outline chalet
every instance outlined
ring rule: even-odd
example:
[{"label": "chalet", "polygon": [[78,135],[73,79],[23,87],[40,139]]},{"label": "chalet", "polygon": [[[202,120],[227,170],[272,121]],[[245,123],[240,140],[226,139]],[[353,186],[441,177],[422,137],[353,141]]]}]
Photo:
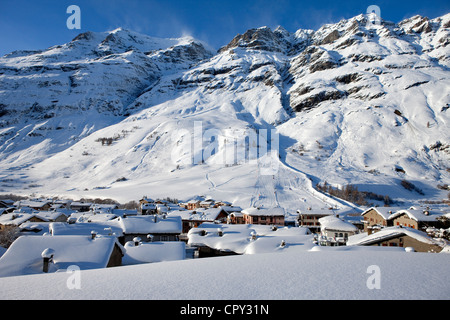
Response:
[{"label": "chalet", "polygon": [[124,244],[136,237],[141,238],[144,242],[161,241],[178,241],[182,230],[182,222],[181,217],[177,216],[161,215],[147,215],[145,216],[134,216],[123,218],[118,218],[119,224],[122,229],[123,236],[118,239]]},{"label": "chalet", "polygon": [[243,213],[239,211],[240,212],[232,212],[228,215],[227,219],[227,223],[230,224],[244,224],[244,215]]},{"label": "chalet", "polygon": [[225,201],[218,201],[214,204],[217,208],[218,206],[227,207],[232,206],[232,203]]},{"label": "chalet", "polygon": [[198,209],[194,210],[174,211],[169,212],[169,216],[177,216],[181,217],[182,221],[182,233],[187,234],[190,229],[198,227],[201,223],[208,222],[212,223],[216,222],[218,223],[225,222],[229,214],[222,208],[220,207],[218,208]]},{"label": "chalet", "polygon": [[118,209],[119,205],[117,204],[92,204],[90,208],[90,211],[92,211],[96,213],[112,213],[113,210]]},{"label": "chalet", "polygon": [[315,211],[309,210],[305,212],[301,212],[300,210],[297,210],[298,216],[298,225],[300,226],[309,228],[311,232],[315,233],[319,233],[320,231],[320,226],[319,219],[334,214],[329,210],[325,210]]},{"label": "chalet", "polygon": [[68,217],[67,215],[62,212],[56,211],[41,211],[36,213],[36,217],[40,218],[45,221],[52,222],[66,222]]},{"label": "chalet", "polygon": [[242,210],[244,222],[246,224],[276,225],[284,226],[285,222],[285,212],[283,208],[279,207],[269,208],[265,208],[253,207]]},{"label": "chalet", "polygon": [[3,199],[1,200],[0,201],[0,208],[9,208],[14,206],[14,202],[13,200]]},{"label": "chalet", "polygon": [[48,220],[42,217],[38,217],[37,213],[26,212],[22,212],[21,210],[17,210],[13,212],[1,215],[0,218],[0,231],[11,227],[18,227],[22,224],[26,222],[48,222]]},{"label": "chalet", "polygon": [[158,214],[167,214],[169,210],[169,208],[165,205],[167,204],[156,204],[156,210]]},{"label": "chalet", "polygon": [[55,208],[56,209],[64,208],[65,209],[69,209],[71,204],[72,200],[64,199],[56,199],[52,201],[54,202],[53,203],[51,209]]},{"label": "chalet", "polygon": [[200,203],[202,203],[198,200],[191,200],[187,202],[187,209],[190,210],[194,210],[200,208]]},{"label": "chalet", "polygon": [[374,227],[383,227],[392,226],[392,221],[390,218],[393,214],[402,209],[398,207],[371,207],[360,214],[363,216],[364,232],[368,232],[369,228],[370,230]]},{"label": "chalet", "polygon": [[319,219],[320,227],[321,234],[322,238],[326,243],[321,243],[327,245],[342,245],[346,243],[349,236],[356,234],[359,229],[351,223],[343,220],[333,215],[329,215],[331,216],[326,216]]},{"label": "chalet", "polygon": [[446,244],[444,240],[439,241],[431,238],[424,232],[412,228],[399,226],[394,226],[392,227],[387,227],[375,233],[366,233],[350,236],[347,242],[347,246],[384,246],[395,247],[412,248],[418,252],[440,252]]},{"label": "chalet", "polygon": [[14,206],[18,208],[22,208],[26,207],[39,211],[45,211],[50,209],[52,205],[52,201],[48,200],[21,200],[14,203]]},{"label": "chalet", "polygon": [[92,203],[85,202],[81,202],[75,201],[77,202],[72,202],[70,205],[70,209],[73,210],[75,210],[81,212],[85,212],[89,211],[92,205]]},{"label": "chalet", "polygon": [[153,203],[142,203],[140,206],[140,211],[142,215],[152,215],[157,213],[157,206]]},{"label": "chalet", "polygon": [[409,209],[405,210],[400,210],[393,214],[390,218],[393,226],[398,226],[409,227],[418,230],[426,229],[428,227],[440,227],[441,222],[437,219],[442,216],[442,213],[435,212],[428,210],[418,210]]},{"label": "chalet", "polygon": [[152,199],[145,196],[139,201],[140,204],[145,203],[153,203],[156,202]]},{"label": "chalet", "polygon": [[214,206],[214,200],[210,199],[206,199],[208,200],[201,201],[199,205],[200,208],[209,208]]},{"label": "chalet", "polygon": [[[45,272],[57,272],[61,270],[65,270],[72,266],[77,266],[82,270],[104,268],[118,266],[122,265],[122,258],[125,252],[124,248],[120,245],[115,237],[68,236],[22,236],[15,240],[8,250],[0,259],[0,277],[39,274]],[[44,253],[53,253],[45,260]]]}]

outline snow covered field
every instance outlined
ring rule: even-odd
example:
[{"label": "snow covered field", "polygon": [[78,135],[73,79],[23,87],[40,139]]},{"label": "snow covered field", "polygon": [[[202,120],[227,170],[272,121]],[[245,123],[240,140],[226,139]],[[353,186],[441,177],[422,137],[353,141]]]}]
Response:
[{"label": "snow covered field", "polygon": [[[209,300],[244,300],[353,299],[450,299],[449,254],[410,253],[377,248],[318,247],[312,251],[301,249],[282,252],[165,262],[96,270],[80,271],[80,289],[69,289],[66,283],[73,281],[74,274],[64,273],[3,278],[0,279],[0,295],[6,299],[47,299],[51,300],[94,299],[104,299]],[[378,266],[379,288],[369,289],[378,282],[373,278],[377,275],[372,266]]]}]

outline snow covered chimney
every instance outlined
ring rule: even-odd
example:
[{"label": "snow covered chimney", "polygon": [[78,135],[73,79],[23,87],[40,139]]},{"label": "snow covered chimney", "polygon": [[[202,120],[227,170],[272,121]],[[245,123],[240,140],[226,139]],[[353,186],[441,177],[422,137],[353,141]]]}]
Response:
[{"label": "snow covered chimney", "polygon": [[95,239],[97,235],[97,232],[93,230],[91,232],[91,239]]},{"label": "snow covered chimney", "polygon": [[218,231],[218,236],[221,237],[223,236],[223,230],[220,228],[218,228],[217,233]]},{"label": "snow covered chimney", "polygon": [[140,245],[139,244],[141,243],[141,238],[139,237],[134,237],[133,240],[134,244],[136,247]]},{"label": "snow covered chimney", "polygon": [[49,263],[53,261],[54,252],[56,252],[52,249],[50,248],[46,248],[41,254],[42,259],[43,257],[43,271],[44,273],[48,273],[49,267]]},{"label": "snow covered chimney", "polygon": [[285,240],[282,240],[280,245],[283,249],[286,245],[286,244]]}]

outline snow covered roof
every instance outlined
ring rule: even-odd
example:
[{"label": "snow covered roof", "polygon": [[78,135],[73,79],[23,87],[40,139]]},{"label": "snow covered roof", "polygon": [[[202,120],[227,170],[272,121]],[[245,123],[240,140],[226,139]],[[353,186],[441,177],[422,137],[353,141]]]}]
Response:
[{"label": "snow covered roof", "polygon": [[45,249],[50,248],[54,250],[53,265],[52,263],[48,272],[55,272],[59,270],[64,270],[73,265],[77,265],[82,270],[88,269],[105,268],[109,261],[112,252],[116,244],[121,247],[115,237],[96,237],[95,239],[85,236],[22,236],[17,239],[0,259],[0,277],[42,273],[42,258],[41,254]]},{"label": "snow covered roof", "polygon": [[386,220],[388,220],[391,216],[393,214],[402,209],[401,207],[371,207],[360,214],[363,216],[367,213],[372,210],[374,210],[381,216]]},{"label": "snow covered roof", "polygon": [[247,208],[241,211],[244,215],[245,214],[252,216],[285,216],[285,211],[283,208],[279,207],[268,208],[250,207],[252,208]]},{"label": "snow covered roof", "polygon": [[172,215],[161,216],[155,215],[147,215],[143,216],[133,216],[125,218],[120,218],[119,223],[122,229],[124,234],[180,234],[182,231],[182,220],[180,216]]},{"label": "snow covered roof", "polygon": [[[38,216],[37,215],[36,213],[27,213],[15,211],[13,212],[0,215],[0,224],[5,225],[13,225],[18,226],[34,217]],[[42,217],[37,217],[41,220],[44,221],[48,221],[48,220]]]},{"label": "snow covered roof", "polygon": [[49,205],[51,202],[52,201],[42,200],[44,201],[30,200],[21,200],[16,202],[13,204],[17,207],[24,207],[37,208],[41,208],[45,206],[45,205]]},{"label": "snow covered roof", "polygon": [[62,216],[64,217],[62,218],[67,218],[66,214],[62,213],[64,212],[56,211],[38,211],[40,212],[36,213],[36,216],[44,219],[48,221],[53,221],[57,219]]},{"label": "snow covered roof", "polygon": [[50,223],[49,228],[49,232],[54,236],[59,235],[57,236],[66,235],[64,236],[73,235],[82,235],[89,236],[91,233],[91,231],[95,231],[99,235],[109,235],[122,236],[122,229],[117,221],[106,221],[108,222],[86,223],[77,223],[71,224],[60,222],[56,222]]},{"label": "snow covered roof", "polygon": [[187,210],[173,211],[169,212],[168,216],[180,216],[182,220],[187,221],[185,220],[198,221],[209,221],[211,222],[217,220],[217,219],[219,215],[224,209],[220,207],[218,208],[200,208],[193,210]]},{"label": "snow covered roof", "polygon": [[344,231],[355,232],[358,230],[356,226],[349,222],[344,221],[340,219],[335,216],[329,215],[331,216],[326,216],[319,219],[319,221],[322,230],[335,230]]},{"label": "snow covered roof", "polygon": [[407,210],[400,210],[395,213],[391,215],[389,219],[393,219],[404,214],[406,214],[409,218],[414,220],[417,221],[436,221],[437,218],[443,215],[443,213],[428,211],[428,215],[424,213],[427,211],[421,210],[405,209]]},{"label": "snow covered roof", "polygon": [[355,235],[349,237],[347,243],[348,246],[357,245],[367,245],[387,239],[398,236],[406,235],[411,237],[421,242],[429,244],[438,244],[436,241],[429,237],[426,233],[412,228],[406,227],[395,226],[393,227],[388,227],[384,228],[377,232],[371,234],[363,233]]},{"label": "snow covered roof", "polygon": [[81,202],[75,201],[73,202],[71,202],[70,206],[71,208],[80,207],[89,207],[93,204],[91,203]]},{"label": "snow covered roof", "polygon": [[113,219],[117,217],[117,215],[113,213],[95,213],[91,211],[87,212],[77,212],[73,213],[69,216],[68,221],[80,223],[89,222],[93,222],[108,221]]},{"label": "snow covered roof", "polygon": [[234,213],[241,212],[242,210],[242,208],[238,206],[222,206],[220,207],[226,211],[226,212],[230,213]]},{"label": "snow covered roof", "polygon": [[141,206],[142,209],[156,209],[156,205],[153,203],[142,203]]},{"label": "snow covered roof", "polygon": [[[191,229],[188,234],[188,244],[194,246],[207,246],[218,250],[227,251],[232,251],[239,254],[249,254],[273,252],[301,246],[306,250],[310,249],[313,245],[313,237],[307,228],[299,227],[289,227],[275,228],[265,225],[239,224],[222,224],[203,223],[199,227]],[[285,246],[281,247],[281,241],[285,241]]]},{"label": "snow covered roof", "polygon": [[45,233],[49,233],[49,227],[52,222],[24,222],[19,227],[21,232],[33,232],[32,235],[42,235]]},{"label": "snow covered roof", "polygon": [[181,241],[161,242],[141,242],[137,247],[132,241],[128,241],[125,245],[126,252],[123,258],[122,263],[124,265],[128,265],[144,263],[152,263],[157,262],[177,260],[184,260],[186,255],[185,250],[185,243]]}]

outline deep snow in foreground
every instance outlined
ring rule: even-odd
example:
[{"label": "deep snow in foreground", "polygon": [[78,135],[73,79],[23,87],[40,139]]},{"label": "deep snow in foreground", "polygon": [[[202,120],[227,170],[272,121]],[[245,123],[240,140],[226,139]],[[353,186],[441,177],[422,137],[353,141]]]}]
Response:
[{"label": "deep snow in foreground", "polygon": [[[450,255],[446,254],[411,253],[401,252],[397,249],[381,248],[316,247],[313,251],[296,250],[274,253],[176,261],[95,270],[81,271],[80,278],[81,289],[68,289],[67,284],[75,274],[63,273],[4,278],[0,279],[0,295],[6,299],[123,299],[220,300],[229,299],[234,300],[245,299],[250,300],[334,299],[450,299],[450,277],[448,271]],[[380,289],[368,289],[367,282],[372,283],[373,272],[367,272],[372,265],[378,266],[380,273]]]}]

